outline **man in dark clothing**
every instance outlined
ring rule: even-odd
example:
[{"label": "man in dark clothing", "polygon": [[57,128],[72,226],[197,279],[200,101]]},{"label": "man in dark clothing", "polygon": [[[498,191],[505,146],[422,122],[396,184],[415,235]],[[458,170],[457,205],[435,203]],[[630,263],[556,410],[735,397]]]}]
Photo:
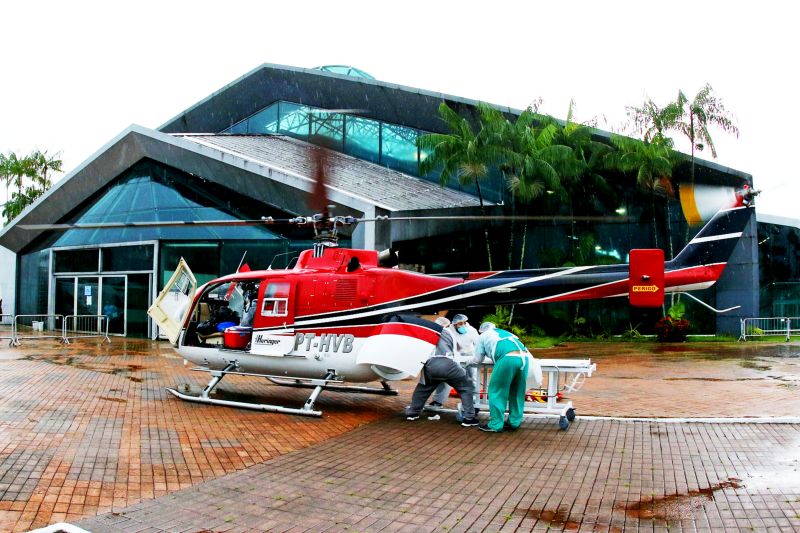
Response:
[{"label": "man in dark clothing", "polygon": [[433,353],[426,362],[421,372],[420,379],[412,395],[412,404],[405,409],[406,419],[412,421],[418,419],[428,398],[440,383],[446,383],[458,391],[462,401],[464,419],[460,425],[467,427],[477,426],[479,422],[475,416],[473,400],[473,384],[466,374],[464,369],[454,360],[454,340],[448,329],[449,320],[441,316],[435,321],[444,327]]}]

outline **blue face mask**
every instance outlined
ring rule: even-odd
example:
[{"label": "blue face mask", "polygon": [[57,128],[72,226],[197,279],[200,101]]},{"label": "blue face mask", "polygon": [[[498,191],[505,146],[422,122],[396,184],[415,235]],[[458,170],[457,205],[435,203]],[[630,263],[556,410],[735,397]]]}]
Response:
[{"label": "blue face mask", "polygon": [[457,332],[461,334],[465,334],[467,331],[466,327],[464,326],[460,326],[456,328]]}]

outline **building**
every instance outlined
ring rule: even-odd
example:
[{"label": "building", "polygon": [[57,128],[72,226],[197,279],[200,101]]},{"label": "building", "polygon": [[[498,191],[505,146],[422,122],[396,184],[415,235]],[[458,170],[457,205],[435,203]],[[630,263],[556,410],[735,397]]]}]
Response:
[{"label": "building", "polygon": [[[368,218],[379,216],[479,214],[479,200],[473,187],[453,183],[441,188],[437,176],[419,176],[419,161],[427,155],[417,147],[416,137],[427,132],[447,132],[436,110],[443,101],[474,122],[477,101],[377,81],[353,67],[294,68],[265,63],[153,130],[133,125],[123,131],[56,184],[50,191],[0,232],[0,245],[13,252],[14,288],[0,287],[17,314],[109,314],[112,334],[148,337],[156,333],[145,312],[181,256],[187,259],[200,283],[237,269],[242,260],[254,268],[285,267],[297,251],[309,246],[311,236],[301,230],[255,226],[175,226],[61,231],[51,225],[151,221],[205,221],[288,217],[313,213],[313,185],[309,152],[319,146],[329,149],[328,195],[336,213]],[[658,211],[637,192],[618,184],[613,207],[586,203],[602,196],[594,190],[567,206],[553,198],[537,206],[523,205],[510,194],[501,175],[495,174],[481,188],[490,213],[542,214],[548,220],[526,224],[494,222],[490,232],[505,264],[499,266],[552,266],[586,246],[593,260],[626,261],[629,248],[669,244],[676,254],[690,234],[676,199],[663,198]],[[436,272],[486,268],[481,227],[446,222],[359,223],[342,244],[381,250],[391,247],[401,250],[401,261],[410,267]],[[753,221],[719,284],[702,297],[717,307],[743,306],[738,312],[718,320],[698,307],[703,330],[738,331],[739,316],[755,316],[759,306],[755,221]],[[749,175],[702,160],[696,164],[697,183],[738,188],[753,181]],[[584,311],[607,317],[606,327],[631,320],[626,302],[584,304]],[[565,223],[551,215],[585,208],[620,219],[597,223]],[[542,320],[574,313],[550,303],[539,312]],[[508,118],[516,117],[520,110],[498,107]],[[597,140],[608,142],[609,133],[596,131]]]}]

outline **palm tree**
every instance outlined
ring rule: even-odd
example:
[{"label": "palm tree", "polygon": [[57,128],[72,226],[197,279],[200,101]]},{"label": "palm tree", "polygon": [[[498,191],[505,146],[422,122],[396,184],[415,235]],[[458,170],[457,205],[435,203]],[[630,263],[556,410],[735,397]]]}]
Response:
[{"label": "palm tree", "polygon": [[641,107],[628,106],[626,109],[629,120],[635,131],[640,134],[645,142],[653,142],[660,143],[668,141],[667,132],[676,128],[676,125],[683,111],[678,102],[671,102],[662,108],[657,105],[648,96]]},{"label": "palm tree", "polygon": [[[573,219],[572,229],[573,235],[572,244],[576,244],[575,233],[575,211],[586,212],[594,208],[598,208],[600,203],[607,203],[613,193],[603,173],[605,169],[603,162],[606,155],[613,150],[613,147],[593,139],[593,129],[585,124],[574,120],[574,101],[570,101],[566,122],[562,125],[552,117],[547,117],[544,123],[556,126],[553,144],[570,148],[571,153],[564,152],[564,157],[556,164],[560,179],[559,197],[569,206],[570,215]],[[573,245],[573,256],[576,251]]]},{"label": "palm tree", "polygon": [[566,168],[573,155],[571,148],[555,143],[558,132],[558,125],[553,121],[545,121],[545,117],[538,115],[528,107],[513,124],[508,121],[503,136],[507,149],[501,169],[505,175],[509,189],[523,201],[531,201],[538,198],[547,191],[558,191],[561,187],[560,175],[557,168]]},{"label": "palm tree", "polygon": [[[645,142],[618,135],[612,135],[610,141],[617,150],[606,155],[604,162],[607,168],[618,170],[627,174],[635,173],[636,185],[650,195],[653,214],[653,236],[654,246],[658,247],[655,200],[656,196],[664,197],[668,206],[669,199],[674,193],[671,177],[673,168],[677,161],[677,154],[671,149],[671,141],[664,137],[658,137],[652,142]],[[670,258],[673,253],[671,235],[668,227]]]},{"label": "palm tree", "polygon": [[8,162],[4,153],[0,153],[0,181],[5,184],[6,192],[6,201],[8,201],[9,189],[11,180],[11,176],[10,171],[8,167]]},{"label": "palm tree", "polygon": [[722,101],[713,94],[713,89],[708,83],[700,89],[690,103],[683,92],[679,91],[678,99],[674,104],[679,112],[672,127],[683,134],[691,142],[691,181],[693,186],[695,179],[695,150],[703,150],[707,145],[710,149],[714,159],[718,156],[709,130],[709,126],[716,126],[726,132],[731,133],[738,137],[739,131],[735,125],[732,116],[725,107]]},{"label": "palm tree", "polygon": [[[501,162],[505,156],[501,138],[506,120],[499,111],[483,103],[478,103],[478,131],[474,131],[471,124],[443,102],[439,107],[440,118],[445,122],[450,132],[446,134],[429,134],[418,137],[417,142],[418,146],[429,153],[420,163],[420,173],[425,175],[437,168],[441,168],[439,179],[441,185],[446,186],[455,177],[462,185],[475,184],[481,211],[485,216],[484,203],[480,183],[489,173],[491,167]],[[487,225],[484,229],[489,269],[492,270],[492,257]]]},{"label": "palm tree", "polygon": [[[572,157],[571,150],[567,147],[554,144],[554,140],[557,133],[557,124],[544,124],[545,117],[536,113],[532,107],[528,107],[517,119],[514,123],[507,122],[502,136],[505,142],[506,156],[500,167],[512,196],[512,214],[516,211],[517,198],[524,203],[530,203],[548,192],[553,193],[561,189],[560,178],[557,168]],[[519,268],[523,268],[528,226],[526,222],[523,226],[521,253],[519,261]],[[509,233],[509,268],[513,268],[512,264],[514,247],[514,220]]]},{"label": "palm tree", "polygon": [[20,158],[12,151],[5,159],[5,169],[6,175],[5,179],[7,184],[11,184],[17,188],[20,195],[23,193],[24,180],[26,177],[31,178],[34,174],[34,170],[30,156]]},{"label": "palm tree", "polygon": [[52,184],[49,173],[62,171],[62,161],[60,158],[60,152],[52,156],[49,155],[46,150],[43,152],[36,149],[29,157],[33,172],[32,178],[35,185],[39,187],[44,192],[52,186]]}]

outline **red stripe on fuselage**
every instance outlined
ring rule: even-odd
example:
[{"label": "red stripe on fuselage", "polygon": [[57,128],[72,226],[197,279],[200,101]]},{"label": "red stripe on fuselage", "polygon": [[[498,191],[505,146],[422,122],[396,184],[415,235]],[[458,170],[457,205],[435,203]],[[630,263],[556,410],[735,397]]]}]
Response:
[{"label": "red stripe on fuselage", "polygon": [[717,264],[692,267],[675,271],[671,271],[665,272],[665,283],[666,287],[681,286],[702,283],[712,282],[718,280],[725,268],[726,263],[719,263]]},{"label": "red stripe on fuselage", "polygon": [[[624,279],[606,284],[593,286],[525,303],[542,303],[602,298],[622,295],[628,293],[628,277]],[[711,282],[716,281],[722,273],[726,263],[693,267],[674,271],[665,272],[665,288]]]}]

